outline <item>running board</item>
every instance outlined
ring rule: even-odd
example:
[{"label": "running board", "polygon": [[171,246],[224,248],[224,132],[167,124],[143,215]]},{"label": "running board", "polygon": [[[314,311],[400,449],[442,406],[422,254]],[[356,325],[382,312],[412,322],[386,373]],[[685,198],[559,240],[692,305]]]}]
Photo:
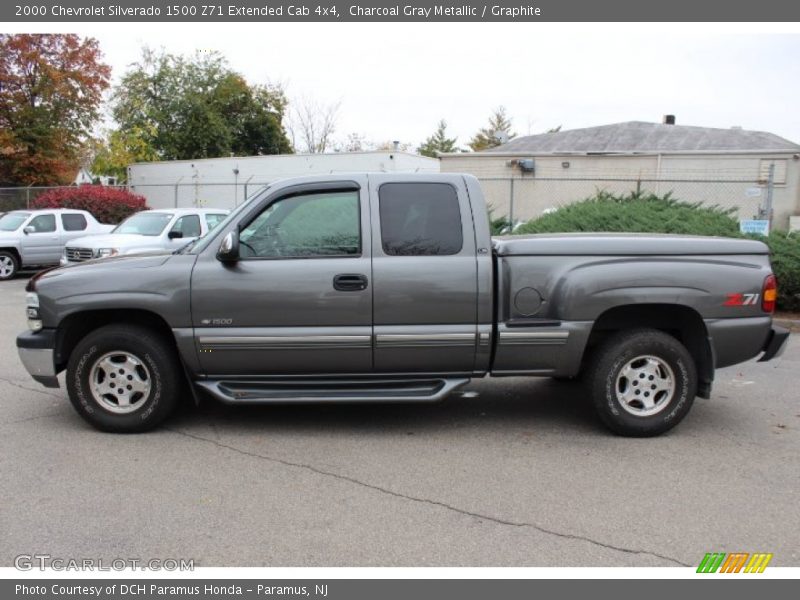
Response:
[{"label": "running board", "polygon": [[232,380],[196,381],[195,385],[208,392],[217,399],[227,404],[272,404],[295,403],[410,402],[435,402],[443,399],[455,390],[469,382],[468,378],[449,379],[405,380],[375,380],[277,381],[273,382]]}]

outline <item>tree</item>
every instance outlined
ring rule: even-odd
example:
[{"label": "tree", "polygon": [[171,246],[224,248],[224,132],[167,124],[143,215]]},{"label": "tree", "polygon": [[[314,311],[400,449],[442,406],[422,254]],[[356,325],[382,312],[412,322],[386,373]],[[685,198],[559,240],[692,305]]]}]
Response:
[{"label": "tree", "polygon": [[468,144],[474,151],[481,151],[496,147],[509,140],[514,138],[517,134],[511,131],[512,125],[511,120],[507,117],[505,107],[500,106],[494,110],[489,120],[488,126],[479,130]]},{"label": "tree", "polygon": [[333,138],[336,128],[341,101],[325,104],[313,99],[304,97],[296,100],[291,111],[289,130],[295,152],[314,153],[323,153],[332,148]]},{"label": "tree", "polygon": [[372,149],[375,151],[389,152],[396,151],[406,152],[413,148],[413,144],[408,142],[403,142],[396,140],[387,140],[382,142],[376,142],[372,144]]},{"label": "tree", "polygon": [[339,142],[335,147],[336,151],[347,152],[363,152],[371,149],[371,144],[366,139],[364,135],[357,132],[353,132],[348,134],[343,142]]},{"label": "tree", "polygon": [[133,139],[162,159],[190,159],[236,155],[240,156],[292,152],[283,124],[287,104],[284,92],[279,86],[251,85],[239,74],[232,70],[220,53],[197,53],[190,57],[157,52],[144,48],[141,60],[126,73],[112,95],[112,114],[124,139]]},{"label": "tree", "polygon": [[81,38],[75,34],[20,35],[0,34],[0,181],[16,185],[49,185],[69,183],[74,177],[91,130],[97,119],[103,91],[108,88],[111,68],[102,62],[102,54],[95,38]]},{"label": "tree", "polygon": [[417,152],[424,156],[437,157],[439,153],[448,153],[457,151],[456,144],[457,138],[448,138],[446,134],[447,122],[443,119],[438,122],[437,128],[433,135],[427,138],[423,144],[417,148]]},{"label": "tree", "polygon": [[124,183],[127,179],[127,167],[131,164],[138,162],[156,161],[160,158],[155,149],[150,146],[146,138],[153,136],[152,131],[147,135],[137,128],[125,131],[118,129],[105,132],[105,139],[95,141],[95,148],[92,154],[90,171],[95,175],[113,176],[118,183]]}]

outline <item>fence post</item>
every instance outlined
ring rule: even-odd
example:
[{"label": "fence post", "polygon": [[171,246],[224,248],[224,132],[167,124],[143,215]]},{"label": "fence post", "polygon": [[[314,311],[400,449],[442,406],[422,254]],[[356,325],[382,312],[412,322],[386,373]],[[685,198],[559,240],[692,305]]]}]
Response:
[{"label": "fence post", "polygon": [[767,187],[767,193],[765,203],[766,219],[768,220],[770,229],[771,231],[773,211],[772,205],[773,201],[774,177],[775,164],[773,161],[769,167]]},{"label": "fence post", "polygon": [[30,185],[26,187],[26,209],[30,209]]},{"label": "fence post", "polygon": [[248,187],[250,180],[255,176],[253,175],[252,175],[245,181],[244,186],[244,194],[243,201],[246,201],[248,198]]},{"label": "fence post", "polygon": [[174,208],[178,208],[178,204],[179,200],[178,198],[179,190],[179,185],[183,178],[182,176],[174,185]]},{"label": "fence post", "polygon": [[513,232],[514,224],[514,195],[515,181],[513,175],[510,179],[510,191],[509,214],[508,218],[511,228],[511,232]]}]

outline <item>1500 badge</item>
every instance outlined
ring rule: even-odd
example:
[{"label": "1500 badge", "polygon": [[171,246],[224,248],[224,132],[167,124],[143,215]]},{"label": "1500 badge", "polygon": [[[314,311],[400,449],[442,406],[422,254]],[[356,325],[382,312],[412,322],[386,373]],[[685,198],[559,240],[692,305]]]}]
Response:
[{"label": "1500 badge", "polygon": [[211,319],[202,319],[201,322],[202,325],[223,326],[228,326],[232,324],[233,320],[232,318],[213,318]]}]

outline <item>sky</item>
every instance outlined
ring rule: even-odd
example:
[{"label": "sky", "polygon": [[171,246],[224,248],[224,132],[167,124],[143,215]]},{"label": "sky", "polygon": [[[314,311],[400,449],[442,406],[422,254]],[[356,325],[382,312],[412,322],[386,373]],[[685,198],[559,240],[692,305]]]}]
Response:
[{"label": "sky", "polygon": [[117,80],[145,45],[175,53],[215,50],[227,57],[232,67],[253,83],[283,83],[290,98],[310,97],[326,103],[341,102],[336,139],[355,132],[374,142],[396,140],[417,145],[433,132],[439,119],[447,120],[449,133],[464,147],[476,130],[485,125],[494,107],[504,104],[519,135],[540,133],[557,126],[569,129],[633,120],[659,122],[665,114],[676,114],[678,124],[768,131],[800,144],[800,29],[795,25],[616,24],[438,23],[240,24],[61,24],[55,25],[15,26],[17,31],[68,31],[96,37]]}]

